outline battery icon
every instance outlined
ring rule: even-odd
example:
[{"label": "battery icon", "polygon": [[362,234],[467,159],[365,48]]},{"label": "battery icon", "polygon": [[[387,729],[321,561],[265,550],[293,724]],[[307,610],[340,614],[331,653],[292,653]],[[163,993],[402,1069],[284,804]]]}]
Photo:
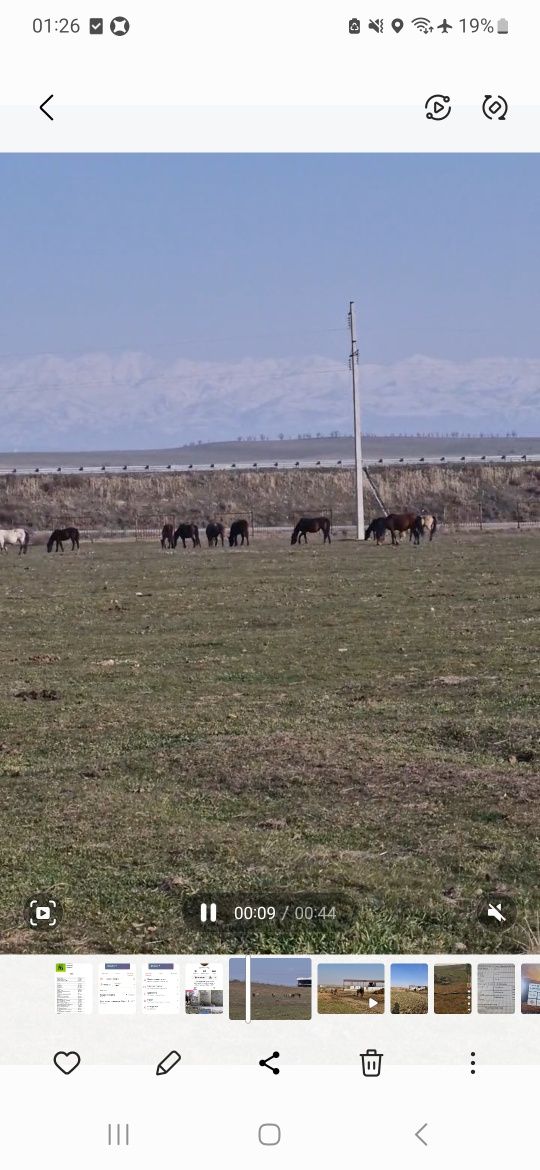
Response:
[{"label": "battery icon", "polygon": [[213,902],[209,905],[205,902],[200,903],[200,922],[205,923],[208,921],[216,923],[217,919],[217,905]]},{"label": "battery icon", "polygon": [[509,30],[508,20],[504,18],[498,20],[497,26],[497,30],[498,34],[508,34]]}]

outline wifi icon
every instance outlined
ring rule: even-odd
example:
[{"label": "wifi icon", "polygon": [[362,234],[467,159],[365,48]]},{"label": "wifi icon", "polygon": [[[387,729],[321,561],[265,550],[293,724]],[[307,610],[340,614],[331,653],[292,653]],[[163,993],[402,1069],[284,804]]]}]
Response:
[{"label": "wifi icon", "polygon": [[412,20],[412,24],[418,29],[425,34],[431,33],[433,31],[433,27],[430,22],[428,18],[419,17]]}]

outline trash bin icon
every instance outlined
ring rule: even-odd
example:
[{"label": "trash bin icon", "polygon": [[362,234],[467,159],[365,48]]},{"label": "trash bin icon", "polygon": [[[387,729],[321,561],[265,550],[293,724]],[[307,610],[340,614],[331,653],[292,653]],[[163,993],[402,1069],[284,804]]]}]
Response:
[{"label": "trash bin icon", "polygon": [[378,1053],[376,1049],[368,1049],[365,1053],[361,1053],[363,1075],[367,1077],[378,1077],[380,1074],[383,1054]]}]

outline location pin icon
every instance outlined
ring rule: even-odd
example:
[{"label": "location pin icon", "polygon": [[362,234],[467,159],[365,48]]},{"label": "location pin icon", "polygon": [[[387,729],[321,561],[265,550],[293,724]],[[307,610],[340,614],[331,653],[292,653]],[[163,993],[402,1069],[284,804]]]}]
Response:
[{"label": "location pin icon", "polygon": [[401,32],[404,26],[404,21],[399,18],[392,20],[392,26],[393,30],[397,33]]}]

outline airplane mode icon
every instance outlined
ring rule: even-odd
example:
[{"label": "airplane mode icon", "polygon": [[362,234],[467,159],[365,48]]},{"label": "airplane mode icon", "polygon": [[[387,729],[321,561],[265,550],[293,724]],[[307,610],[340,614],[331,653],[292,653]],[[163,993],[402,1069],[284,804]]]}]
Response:
[{"label": "airplane mode icon", "polygon": [[453,27],[445,18],[441,24],[436,27],[440,30],[446,35]]}]

